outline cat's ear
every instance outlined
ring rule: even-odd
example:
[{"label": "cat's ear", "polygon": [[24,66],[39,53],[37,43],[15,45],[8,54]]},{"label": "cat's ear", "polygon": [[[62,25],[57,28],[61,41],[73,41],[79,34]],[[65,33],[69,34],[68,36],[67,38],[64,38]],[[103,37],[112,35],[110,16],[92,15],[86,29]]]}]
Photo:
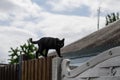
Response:
[{"label": "cat's ear", "polygon": [[63,37],[62,41],[63,43],[65,39]]}]

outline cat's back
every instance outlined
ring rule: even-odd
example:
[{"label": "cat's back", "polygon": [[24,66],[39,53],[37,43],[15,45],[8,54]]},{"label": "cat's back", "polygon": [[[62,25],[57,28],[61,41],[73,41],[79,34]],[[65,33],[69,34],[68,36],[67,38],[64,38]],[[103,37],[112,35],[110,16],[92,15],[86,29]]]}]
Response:
[{"label": "cat's back", "polygon": [[57,40],[59,38],[48,37],[44,37],[40,39],[41,41],[44,40],[44,41],[51,40]]},{"label": "cat's back", "polygon": [[58,40],[60,40],[58,38],[48,37],[44,37],[40,39],[40,42],[43,44],[51,44],[49,43],[53,44]]}]

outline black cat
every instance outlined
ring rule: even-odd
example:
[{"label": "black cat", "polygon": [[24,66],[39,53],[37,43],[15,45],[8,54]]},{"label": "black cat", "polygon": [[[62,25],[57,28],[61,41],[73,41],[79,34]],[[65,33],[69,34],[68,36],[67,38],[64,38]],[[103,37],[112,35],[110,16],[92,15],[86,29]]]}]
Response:
[{"label": "black cat", "polygon": [[[59,57],[62,57],[60,53],[60,47],[61,49],[64,45],[64,41],[65,39],[64,38],[61,40],[57,38],[48,37],[44,37],[39,40],[37,41],[32,41],[32,38],[30,38],[30,42],[34,44],[38,44],[38,48],[39,47],[37,51],[36,52],[36,58],[38,58],[39,52],[42,56],[46,57],[47,57],[47,56],[49,49],[55,49]],[[45,49],[45,54],[43,54],[43,52]]]}]

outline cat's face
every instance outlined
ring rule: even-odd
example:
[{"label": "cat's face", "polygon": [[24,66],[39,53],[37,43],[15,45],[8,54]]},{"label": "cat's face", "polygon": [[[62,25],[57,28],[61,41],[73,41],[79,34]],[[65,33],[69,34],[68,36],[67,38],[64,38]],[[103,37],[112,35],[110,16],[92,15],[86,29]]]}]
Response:
[{"label": "cat's face", "polygon": [[64,45],[64,39],[65,41],[64,37],[62,40],[58,41],[57,46],[58,44],[58,47],[62,48]]}]

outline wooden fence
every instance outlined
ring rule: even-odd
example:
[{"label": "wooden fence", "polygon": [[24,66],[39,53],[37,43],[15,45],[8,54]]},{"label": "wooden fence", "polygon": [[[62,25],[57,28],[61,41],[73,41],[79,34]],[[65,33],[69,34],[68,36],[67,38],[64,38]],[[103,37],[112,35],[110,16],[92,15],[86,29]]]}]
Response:
[{"label": "wooden fence", "polygon": [[19,70],[19,66],[18,64],[3,66],[5,67],[0,67],[0,80],[20,80],[21,77],[21,80],[52,80],[52,60],[53,56],[50,57],[46,58],[35,59],[33,60],[23,61],[22,63],[21,74],[19,74],[20,68]]},{"label": "wooden fence", "polygon": [[18,71],[19,73],[18,68],[18,64],[15,64],[11,65],[7,65],[3,67],[0,67],[0,80],[18,80]]}]

